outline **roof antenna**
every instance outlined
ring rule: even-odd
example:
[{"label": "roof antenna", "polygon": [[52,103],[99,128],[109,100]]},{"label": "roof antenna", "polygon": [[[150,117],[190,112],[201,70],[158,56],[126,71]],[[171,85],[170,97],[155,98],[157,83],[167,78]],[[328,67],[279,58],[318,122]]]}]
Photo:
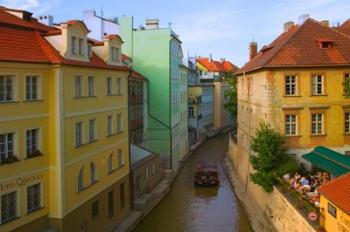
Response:
[{"label": "roof antenna", "polygon": [[173,23],[171,22],[168,23],[170,30]]},{"label": "roof antenna", "polygon": [[103,4],[101,4],[101,18],[103,18],[104,17]]}]

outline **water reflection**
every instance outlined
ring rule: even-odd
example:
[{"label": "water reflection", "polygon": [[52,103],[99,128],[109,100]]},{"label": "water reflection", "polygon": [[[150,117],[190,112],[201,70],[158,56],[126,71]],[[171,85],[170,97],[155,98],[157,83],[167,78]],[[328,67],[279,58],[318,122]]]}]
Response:
[{"label": "water reflection", "polygon": [[[239,209],[237,200],[225,175],[221,166],[220,162],[227,148],[228,135],[222,135],[209,140],[196,151],[188,161],[180,174],[175,181],[170,192],[142,223],[136,228],[135,232],[216,232],[251,231],[246,219]],[[219,187],[194,187],[193,182],[195,166],[196,162],[205,159],[212,159],[216,161],[218,165],[218,172],[220,183]]]}]

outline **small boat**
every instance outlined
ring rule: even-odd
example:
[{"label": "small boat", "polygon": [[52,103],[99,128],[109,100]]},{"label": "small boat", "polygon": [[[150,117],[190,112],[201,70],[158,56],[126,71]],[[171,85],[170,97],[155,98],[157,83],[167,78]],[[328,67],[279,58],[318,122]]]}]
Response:
[{"label": "small boat", "polygon": [[207,161],[200,161],[196,163],[195,170],[194,182],[194,186],[207,187],[217,186],[219,185],[219,181],[218,176],[217,167],[215,162],[206,160]]}]

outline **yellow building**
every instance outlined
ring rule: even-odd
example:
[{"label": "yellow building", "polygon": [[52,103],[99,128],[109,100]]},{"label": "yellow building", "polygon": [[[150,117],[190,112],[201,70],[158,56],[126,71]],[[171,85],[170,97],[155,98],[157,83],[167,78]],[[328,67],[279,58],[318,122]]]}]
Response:
[{"label": "yellow building", "polygon": [[289,149],[289,153],[294,155],[301,160],[302,155],[311,151],[315,146],[326,146],[343,154],[350,149],[349,143],[350,135],[350,100],[343,95],[343,86],[344,78],[348,78],[350,74],[350,58],[348,47],[350,43],[350,37],[329,26],[326,21],[320,22],[310,19],[303,19],[298,25],[288,21],[284,26],[284,31],[270,44],[265,46],[257,53],[257,43],[250,43],[250,61],[237,71],[238,82],[237,86],[238,90],[237,142],[230,147],[233,161],[237,169],[237,173],[247,192],[254,195],[255,200],[261,209],[267,210],[269,195],[258,186],[250,181],[249,176],[253,169],[249,161],[251,151],[250,147],[251,141],[261,122],[267,122],[284,136]]},{"label": "yellow building", "polygon": [[109,231],[120,222],[130,210],[129,195],[129,164],[127,90],[127,79],[130,70],[121,64],[121,39],[115,35],[106,36],[103,42],[89,40],[87,36],[89,31],[81,21],[69,21],[54,27],[41,24],[26,11],[1,8],[0,13],[1,24],[0,29],[0,176],[0,231],[39,231],[49,228],[54,228],[60,231]]},{"label": "yellow building", "polygon": [[346,232],[350,231],[350,187],[350,174],[346,174],[331,181],[322,185],[319,190],[321,194],[320,200],[321,220],[321,224],[326,231],[330,232],[337,231],[342,232]]}]

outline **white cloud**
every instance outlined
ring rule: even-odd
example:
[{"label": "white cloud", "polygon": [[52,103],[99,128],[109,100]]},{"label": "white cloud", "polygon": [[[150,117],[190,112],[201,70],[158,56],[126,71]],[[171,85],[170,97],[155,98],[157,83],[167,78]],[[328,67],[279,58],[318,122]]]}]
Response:
[{"label": "white cloud", "polygon": [[62,0],[0,0],[0,5],[11,8],[21,9],[30,11],[37,15],[43,14],[47,13],[49,9],[56,7],[60,2]]}]

